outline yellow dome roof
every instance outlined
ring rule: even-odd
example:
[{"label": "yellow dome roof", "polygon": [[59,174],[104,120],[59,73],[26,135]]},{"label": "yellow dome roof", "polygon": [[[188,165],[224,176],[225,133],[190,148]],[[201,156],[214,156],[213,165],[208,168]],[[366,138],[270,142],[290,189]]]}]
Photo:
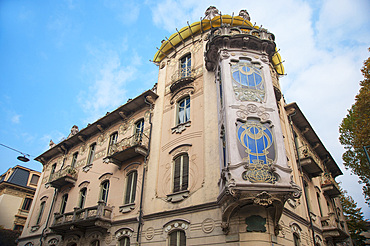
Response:
[{"label": "yellow dome roof", "polygon": [[[218,15],[211,19],[212,20],[205,19],[195,22],[188,26],[184,27],[177,32],[173,34],[165,41],[164,41],[159,49],[156,53],[153,59],[153,62],[158,63],[164,59],[167,54],[177,45],[193,35],[206,31],[214,27],[220,27],[223,23],[229,24],[232,26],[248,26],[257,29],[260,27],[254,25],[249,21],[239,16],[221,15],[223,16]],[[277,51],[272,58],[272,62],[276,70],[279,75],[284,75],[285,73],[282,63],[280,54]]]}]

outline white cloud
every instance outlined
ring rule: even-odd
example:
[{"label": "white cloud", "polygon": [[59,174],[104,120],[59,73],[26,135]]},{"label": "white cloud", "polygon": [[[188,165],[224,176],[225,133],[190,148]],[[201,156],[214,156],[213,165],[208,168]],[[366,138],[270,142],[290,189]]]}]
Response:
[{"label": "white cloud", "polygon": [[16,124],[19,124],[20,123],[20,119],[21,115],[17,114],[15,114],[11,117],[11,121]]}]

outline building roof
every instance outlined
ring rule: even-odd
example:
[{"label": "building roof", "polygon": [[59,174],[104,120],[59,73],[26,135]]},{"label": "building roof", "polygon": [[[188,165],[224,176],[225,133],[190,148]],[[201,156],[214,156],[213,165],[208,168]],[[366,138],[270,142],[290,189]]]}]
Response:
[{"label": "building roof", "polygon": [[333,158],[319,138],[302,112],[298,106],[295,102],[294,102],[285,106],[286,111],[291,118],[295,126],[300,129],[300,131],[304,133],[304,136],[313,148],[314,147],[315,151],[320,158],[320,159],[324,161],[326,167],[333,177],[335,177],[343,174]]},{"label": "building roof", "polygon": [[93,123],[82,129],[76,134],[71,136],[59,143],[54,146],[39,156],[34,159],[40,162],[44,165],[49,160],[55,156],[68,150],[74,146],[80,143],[85,141],[92,136],[104,129],[114,124],[125,117],[138,110],[148,105],[146,102],[147,97],[151,97],[154,101],[158,96],[156,93],[151,90],[144,91],[145,92],[133,99],[129,99],[126,104],[122,105],[112,112],[107,114]]},{"label": "building roof", "polygon": [[[32,187],[28,186],[28,183],[30,172],[37,172],[40,176],[40,172],[18,165],[16,166],[8,169],[5,173],[0,176],[0,183],[5,183],[12,184],[18,186],[26,187],[31,189],[35,189]],[[7,174],[10,170],[11,172],[10,174],[7,178]]]},{"label": "building roof", "polygon": [[[176,46],[182,43],[187,39],[197,34],[202,33],[215,27],[219,27],[223,24],[227,24],[231,26],[249,29],[260,29],[260,27],[254,25],[249,21],[240,16],[221,15],[217,15],[211,19],[202,19],[189,25],[182,28],[178,31],[170,36],[166,41],[162,42],[161,46],[156,53],[153,59],[153,62],[158,63],[164,59],[168,54],[174,50]],[[285,73],[280,54],[277,51],[272,58],[272,62],[276,70],[279,75],[284,75]]]}]

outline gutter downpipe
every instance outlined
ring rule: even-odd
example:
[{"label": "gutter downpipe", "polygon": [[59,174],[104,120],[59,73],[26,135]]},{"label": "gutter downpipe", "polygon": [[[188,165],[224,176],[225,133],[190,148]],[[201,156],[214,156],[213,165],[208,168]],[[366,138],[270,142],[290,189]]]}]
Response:
[{"label": "gutter downpipe", "polygon": [[45,233],[48,227],[48,224],[51,216],[51,212],[52,212],[56,196],[58,192],[58,189],[56,188],[54,188],[54,192],[52,201],[50,209],[48,215],[47,219],[46,224],[41,234],[40,241],[40,246],[44,245],[43,244],[43,241],[46,236]]},{"label": "gutter downpipe", "polygon": [[[294,131],[293,125],[292,118],[296,113],[296,111],[288,116],[289,118],[290,123],[293,136],[295,145],[296,155],[297,153],[298,165],[302,184],[304,185],[304,181],[302,168],[301,164],[300,157],[298,150],[298,146],[297,137]],[[315,234],[312,220],[311,215],[310,209],[309,207],[307,194],[306,193],[304,188],[303,191],[305,198],[307,210],[309,218],[313,241],[314,245],[316,245]]]},{"label": "gutter downpipe", "polygon": [[142,179],[142,184],[140,197],[139,214],[138,222],[137,237],[136,239],[137,245],[141,245],[141,233],[142,227],[140,226],[144,223],[142,222],[143,212],[143,195],[145,179],[146,170],[147,162],[150,152],[151,141],[152,127],[152,121],[151,123],[152,115],[153,103],[149,102],[145,96],[145,103],[149,105],[150,107],[150,111],[149,120],[150,128],[148,144],[148,152],[144,159],[144,163]]}]

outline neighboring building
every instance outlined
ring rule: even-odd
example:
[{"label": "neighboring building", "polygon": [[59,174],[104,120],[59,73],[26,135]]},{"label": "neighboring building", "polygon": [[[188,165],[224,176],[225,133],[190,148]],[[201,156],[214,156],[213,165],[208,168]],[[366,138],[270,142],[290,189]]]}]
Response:
[{"label": "neighboring building", "polygon": [[18,165],[9,169],[5,173],[0,176],[0,224],[4,229],[8,229],[22,231],[25,225],[26,221],[34,196],[41,173]]},{"label": "neighboring building", "polygon": [[347,228],[338,198],[340,192],[334,178],[343,174],[296,104],[286,104],[279,87],[279,75],[285,74],[273,37],[266,29],[253,26],[246,11],[240,11],[239,16],[220,15],[216,8],[210,7],[201,21],[183,28],[164,42],[152,61],[159,66],[158,82],[154,88],[143,93],[80,131],[74,126],[69,137],[35,158],[43,164],[42,180],[25,229],[22,234],[19,245],[91,245],[311,245],[349,245]]}]

